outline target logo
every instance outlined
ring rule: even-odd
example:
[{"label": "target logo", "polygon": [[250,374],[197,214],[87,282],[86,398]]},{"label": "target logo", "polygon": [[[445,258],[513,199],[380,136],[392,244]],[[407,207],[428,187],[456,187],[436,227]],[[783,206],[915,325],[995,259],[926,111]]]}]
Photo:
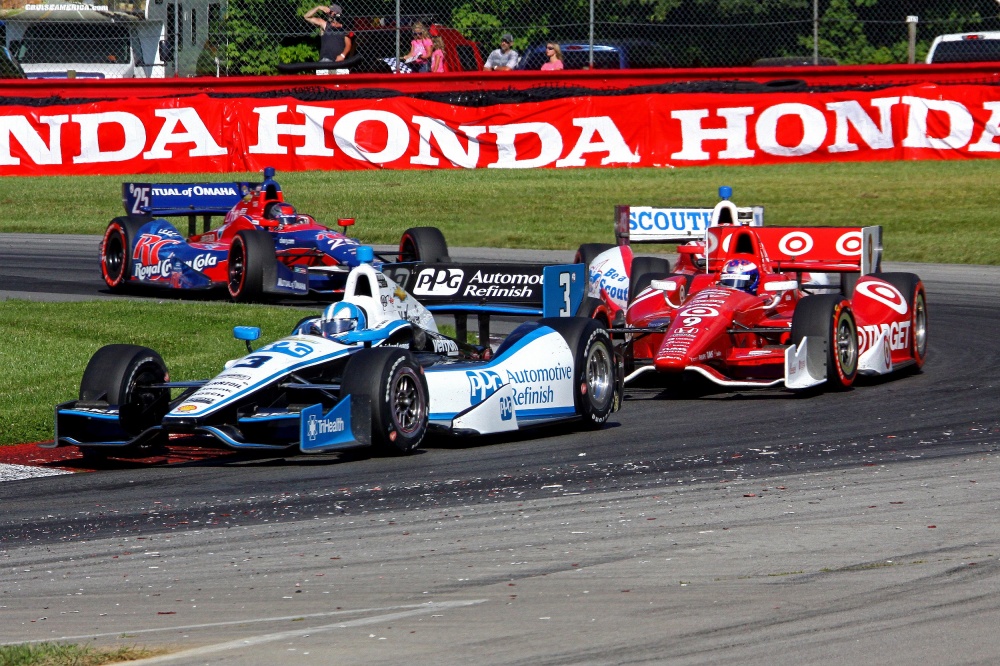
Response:
[{"label": "target logo", "polygon": [[872,281],[866,281],[858,284],[855,291],[887,306],[896,312],[901,315],[906,315],[908,311],[908,304],[900,292],[888,283]]},{"label": "target logo", "polygon": [[809,234],[802,232],[792,232],[782,237],[777,248],[784,254],[790,256],[798,256],[809,252],[813,247],[814,243],[812,238]]},{"label": "target logo", "polygon": [[837,252],[843,255],[860,255],[863,247],[862,234],[860,231],[846,233],[839,238],[836,243],[836,248]]}]

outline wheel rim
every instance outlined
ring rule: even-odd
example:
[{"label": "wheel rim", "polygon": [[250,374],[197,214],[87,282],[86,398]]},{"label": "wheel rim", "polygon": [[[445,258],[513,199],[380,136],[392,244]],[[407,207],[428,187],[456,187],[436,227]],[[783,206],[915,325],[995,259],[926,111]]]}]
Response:
[{"label": "wheel rim", "polygon": [[415,246],[412,239],[408,236],[402,239],[401,243],[399,260],[404,262],[407,261],[419,261],[419,257]]},{"label": "wheel rim", "polygon": [[603,409],[610,399],[612,392],[612,366],[610,356],[605,346],[601,344],[595,344],[588,351],[586,362],[585,379],[588,393],[591,403],[598,409]]},{"label": "wheel rim", "polygon": [[412,368],[402,368],[400,373],[394,378],[390,393],[392,419],[397,430],[404,435],[412,435],[421,429],[426,413],[426,406],[418,378]]},{"label": "wheel rim", "polygon": [[245,271],[245,253],[243,243],[237,239],[233,243],[228,265],[228,287],[231,295],[235,296],[241,293],[243,286]]},{"label": "wheel rim", "polygon": [[836,336],[836,351],[838,363],[844,376],[850,378],[856,370],[858,356],[857,352],[858,346],[857,333],[852,321],[846,312],[842,312],[838,320]]},{"label": "wheel rim", "polygon": [[109,284],[116,285],[122,280],[125,261],[124,241],[120,230],[115,227],[109,234],[105,241],[103,258],[105,275]]},{"label": "wheel rim", "polygon": [[914,306],[914,316],[913,329],[914,349],[915,353],[918,358],[923,358],[925,354],[927,340],[926,336],[927,320],[926,305],[923,293],[921,291],[917,296]]}]

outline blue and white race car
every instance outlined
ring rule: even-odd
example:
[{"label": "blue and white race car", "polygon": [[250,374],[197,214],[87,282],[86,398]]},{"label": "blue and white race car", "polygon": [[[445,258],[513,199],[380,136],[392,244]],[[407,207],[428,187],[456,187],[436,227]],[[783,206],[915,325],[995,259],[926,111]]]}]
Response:
[{"label": "blue and white race car", "polygon": [[[245,341],[250,354],[232,361],[212,380],[170,381],[164,360],[152,349],[133,345],[106,345],[92,357],[84,373],[78,399],[57,406],[55,438],[51,446],[77,445],[86,457],[141,457],[170,444],[170,435],[188,434],[184,444],[195,442],[199,436],[235,449],[296,450],[309,454],[368,444],[385,453],[406,453],[416,449],[428,431],[468,434],[500,433],[537,425],[574,420],[589,428],[600,427],[618,407],[621,395],[620,371],[608,333],[595,321],[580,317],[548,317],[519,325],[497,348],[467,344],[440,334],[430,313],[415,298],[371,265],[372,250],[362,245],[357,252],[363,263],[350,271],[343,300],[327,307],[322,316],[303,319],[289,336],[251,351],[251,341],[260,336],[259,328],[236,327],[234,336]],[[543,309],[546,314],[565,310],[570,290],[557,287],[583,281],[582,265],[550,267],[546,277],[558,297]],[[579,302],[582,288],[571,294]]]}]

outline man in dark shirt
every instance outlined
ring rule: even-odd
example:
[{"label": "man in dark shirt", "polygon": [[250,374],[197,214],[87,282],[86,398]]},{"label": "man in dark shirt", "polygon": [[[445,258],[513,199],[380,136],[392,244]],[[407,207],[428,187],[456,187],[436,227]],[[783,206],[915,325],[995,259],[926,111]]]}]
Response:
[{"label": "man in dark shirt", "polygon": [[[340,62],[346,59],[351,54],[354,33],[346,31],[341,21],[342,8],[338,5],[332,4],[328,6],[317,6],[307,12],[304,17],[308,22],[321,28],[320,61]],[[315,15],[323,11],[324,18]]]}]

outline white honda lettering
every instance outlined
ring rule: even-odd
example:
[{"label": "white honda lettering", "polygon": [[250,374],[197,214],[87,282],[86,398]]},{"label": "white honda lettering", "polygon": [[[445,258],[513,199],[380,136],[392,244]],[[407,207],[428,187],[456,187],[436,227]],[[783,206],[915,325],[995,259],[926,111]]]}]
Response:
[{"label": "white honda lettering", "polygon": [[827,109],[834,112],[836,117],[834,143],[827,148],[830,153],[853,152],[860,148],[849,139],[849,127],[853,127],[866,145],[875,150],[894,148],[892,128],[891,108],[900,102],[900,97],[871,99],[871,105],[879,110],[879,123],[877,127],[869,115],[862,107],[860,103],[854,100],[826,104]]},{"label": "white honda lettering", "polygon": [[716,109],[717,114],[727,122],[723,128],[704,128],[702,121],[708,117],[709,109],[683,110],[671,111],[671,117],[681,122],[681,150],[671,154],[672,158],[682,160],[708,160],[712,156],[703,149],[703,143],[708,140],[722,140],[726,142],[726,148],[718,153],[718,159],[748,159],[754,157],[755,152],[747,147],[747,118],[754,113],[754,107],[738,107]]},{"label": "white honda lettering", "polygon": [[[902,143],[905,148],[930,148],[940,150],[945,150],[961,148],[968,144],[971,139],[974,121],[966,107],[959,102],[948,100],[937,100],[906,96],[901,100],[909,106],[909,119],[906,136]],[[943,137],[929,137],[928,116],[932,111],[947,117],[948,134]]]},{"label": "white honda lettering", "polygon": [[288,148],[277,143],[280,136],[300,136],[305,138],[304,145],[292,149],[296,155],[330,157],[334,156],[334,149],[327,147],[324,123],[327,118],[335,115],[335,110],[322,107],[315,107],[303,105],[297,105],[294,110],[305,117],[305,124],[283,124],[278,122],[278,115],[288,111],[288,107],[284,105],[267,107],[257,107],[252,110],[258,115],[257,143],[249,147],[248,152],[254,154],[265,154],[280,155],[287,154]]},{"label": "white honda lettering", "polygon": [[[140,119],[132,113],[124,112],[107,112],[91,114],[74,114],[71,119],[80,126],[80,154],[73,158],[74,164],[117,162],[128,161],[138,156],[145,147],[146,137],[146,130]],[[99,128],[117,124],[124,136],[123,146],[114,150],[102,150],[99,138]]]},{"label": "white honda lettering", "polygon": [[[418,155],[410,158],[410,164],[433,166],[439,165],[439,159],[431,154],[431,144],[432,138],[441,153],[453,166],[465,168],[475,168],[478,164],[480,149],[479,135],[486,131],[486,126],[459,126],[457,131],[450,128],[442,120],[420,116],[412,116],[412,122],[418,127],[419,141]],[[463,149],[459,138],[459,134],[467,141],[468,149]]]},{"label": "white honda lettering", "polygon": [[[582,128],[580,137],[577,142],[566,157],[555,162],[556,167],[570,167],[587,165],[582,156],[589,153],[607,152],[606,156],[601,160],[601,165],[636,163],[640,161],[640,156],[629,148],[614,121],[609,116],[573,119],[573,125]],[[600,141],[594,141],[595,135],[601,137]]]},{"label": "white honda lettering", "polygon": [[[755,130],[758,146],[766,153],[778,156],[792,157],[810,154],[819,149],[825,139],[827,131],[827,122],[822,112],[808,105],[799,103],[784,103],[769,107],[762,112],[755,125]],[[802,127],[802,137],[798,144],[791,146],[782,145],[777,139],[777,128],[779,120],[790,115],[798,118]]]},{"label": "white honda lettering", "polygon": [[20,165],[22,160],[12,155],[11,144],[11,137],[17,140],[31,161],[38,165],[54,165],[63,164],[61,144],[61,126],[69,120],[68,115],[38,117],[38,121],[49,126],[49,139],[48,146],[25,116],[0,116],[0,165]]},{"label": "white honda lettering", "polygon": [[[154,114],[165,121],[150,150],[142,154],[144,159],[170,159],[174,156],[172,151],[165,149],[168,144],[196,144],[188,153],[189,157],[202,157],[226,155],[228,150],[218,145],[194,108],[185,107],[181,108],[155,109]],[[179,124],[186,131],[176,131]]]},{"label": "white honda lettering", "polygon": [[983,152],[996,153],[1000,152],[1000,145],[996,140],[1000,133],[1000,102],[986,102],[983,104],[984,110],[992,112],[990,117],[986,122],[979,139],[975,144],[969,146],[968,150],[971,152]]},{"label": "white honda lettering", "polygon": [[[404,121],[398,116],[390,112],[377,110],[366,110],[347,113],[334,126],[334,138],[337,144],[345,154],[354,159],[377,164],[383,164],[397,160],[405,154],[409,145],[409,129]],[[362,148],[358,143],[357,135],[360,125],[366,122],[380,123],[384,125],[387,136],[385,147],[378,152],[371,152]]]},{"label": "white honda lettering", "polygon": [[[554,163],[562,153],[563,145],[562,136],[552,124],[541,122],[507,124],[489,126],[489,132],[497,136],[498,161],[488,165],[488,168],[515,168],[522,169],[543,167]],[[540,152],[536,157],[519,160],[516,152],[515,141],[519,136],[533,134],[537,136],[541,146]]]}]

